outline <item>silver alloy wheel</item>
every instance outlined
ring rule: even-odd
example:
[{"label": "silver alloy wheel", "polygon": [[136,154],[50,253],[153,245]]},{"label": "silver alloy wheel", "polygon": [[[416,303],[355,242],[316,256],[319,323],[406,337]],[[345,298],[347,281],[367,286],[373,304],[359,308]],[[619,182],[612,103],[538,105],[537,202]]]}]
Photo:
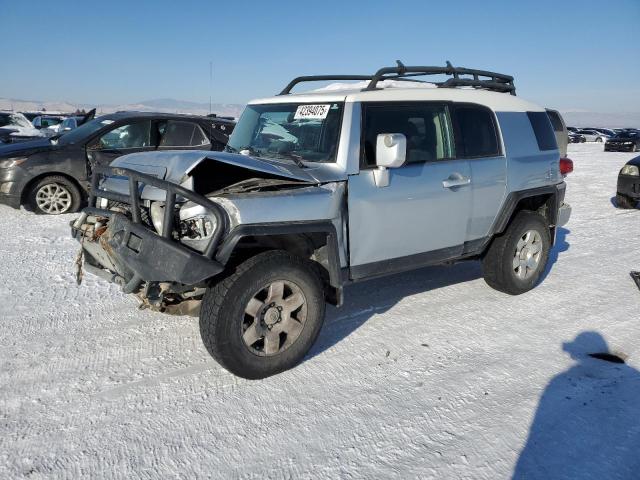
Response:
[{"label": "silver alloy wheel", "polygon": [[542,254],[542,250],[543,244],[541,235],[535,230],[529,230],[522,235],[517,244],[512,266],[517,277],[524,280],[529,278],[536,273],[539,267]]},{"label": "silver alloy wheel", "polygon": [[62,214],[69,210],[72,204],[72,195],[68,189],[64,185],[57,183],[52,183],[41,186],[36,193],[36,202],[39,209],[45,213],[50,214]]},{"label": "silver alloy wheel", "polygon": [[307,317],[307,300],[299,286],[289,281],[277,280],[261,289],[252,296],[245,308],[244,321],[242,325],[242,337],[245,344],[253,354],[263,356],[272,356],[281,353],[291,346],[297,339],[302,331]]}]

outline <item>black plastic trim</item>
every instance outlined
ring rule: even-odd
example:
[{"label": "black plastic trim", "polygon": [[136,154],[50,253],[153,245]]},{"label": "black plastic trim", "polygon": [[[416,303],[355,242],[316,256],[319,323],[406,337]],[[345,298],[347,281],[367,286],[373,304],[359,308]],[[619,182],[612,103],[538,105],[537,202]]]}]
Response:
[{"label": "black plastic trim", "polygon": [[[519,202],[524,199],[542,195],[551,195],[551,202],[549,212],[549,223],[555,234],[555,225],[557,221],[558,209],[563,204],[566,187],[566,183],[562,183],[509,193],[503,204],[502,208],[489,231],[490,236],[504,232],[512,217]],[[552,235],[552,245],[555,241],[555,235]]]},{"label": "black plastic trim", "polygon": [[395,273],[412,270],[427,266],[440,264],[444,262],[458,259],[462,257],[463,245],[459,245],[452,247],[448,247],[441,249],[385,260],[349,267],[349,279],[355,281],[384,276]]},{"label": "black plastic trim", "polygon": [[340,260],[336,230],[334,225],[329,221],[301,221],[295,222],[261,223],[240,225],[232,229],[220,246],[215,259],[222,264],[226,264],[238,243],[243,237],[252,236],[289,235],[305,233],[325,233],[327,236],[328,258],[328,268],[330,283],[332,287],[339,287],[343,284],[340,267]]}]

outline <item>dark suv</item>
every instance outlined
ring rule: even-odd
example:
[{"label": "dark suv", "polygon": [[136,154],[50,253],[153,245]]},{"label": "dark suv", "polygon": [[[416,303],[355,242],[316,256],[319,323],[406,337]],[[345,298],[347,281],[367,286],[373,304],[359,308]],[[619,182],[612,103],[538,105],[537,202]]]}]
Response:
[{"label": "dark suv", "polygon": [[89,185],[88,179],[95,166],[108,166],[111,161],[120,156],[131,153],[170,150],[223,150],[235,125],[232,120],[221,118],[145,112],[118,112],[94,119],[63,135],[0,147],[0,202],[18,208],[23,204],[38,213],[49,214],[59,214],[73,212],[80,208]]}]

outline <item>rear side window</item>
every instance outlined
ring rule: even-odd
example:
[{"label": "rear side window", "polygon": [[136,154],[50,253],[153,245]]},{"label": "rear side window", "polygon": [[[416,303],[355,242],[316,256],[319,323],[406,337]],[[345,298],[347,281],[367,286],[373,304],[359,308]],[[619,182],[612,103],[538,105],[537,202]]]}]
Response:
[{"label": "rear side window", "polygon": [[200,127],[196,123],[181,121],[168,121],[164,128],[160,127],[161,139],[159,147],[178,147],[199,146],[209,143],[205,135]]},{"label": "rear side window", "polygon": [[456,106],[456,118],[460,129],[461,141],[465,157],[485,157],[500,156],[500,151],[497,133],[492,112],[488,109],[484,107],[469,105]]},{"label": "rear side window", "polygon": [[554,150],[558,148],[554,131],[548,116],[546,112],[526,112],[532,126],[540,151]]},{"label": "rear side window", "polygon": [[554,111],[547,110],[547,114],[554,130],[556,132],[563,132],[564,128],[561,120],[558,113]]}]

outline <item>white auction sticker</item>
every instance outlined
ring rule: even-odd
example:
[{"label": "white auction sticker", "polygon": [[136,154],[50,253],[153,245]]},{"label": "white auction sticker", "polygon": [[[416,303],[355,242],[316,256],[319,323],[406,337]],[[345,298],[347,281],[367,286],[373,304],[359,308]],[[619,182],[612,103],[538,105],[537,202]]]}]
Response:
[{"label": "white auction sticker", "polygon": [[302,105],[298,106],[294,118],[295,120],[306,119],[325,119],[329,112],[330,108],[330,104],[320,104],[316,105]]}]

